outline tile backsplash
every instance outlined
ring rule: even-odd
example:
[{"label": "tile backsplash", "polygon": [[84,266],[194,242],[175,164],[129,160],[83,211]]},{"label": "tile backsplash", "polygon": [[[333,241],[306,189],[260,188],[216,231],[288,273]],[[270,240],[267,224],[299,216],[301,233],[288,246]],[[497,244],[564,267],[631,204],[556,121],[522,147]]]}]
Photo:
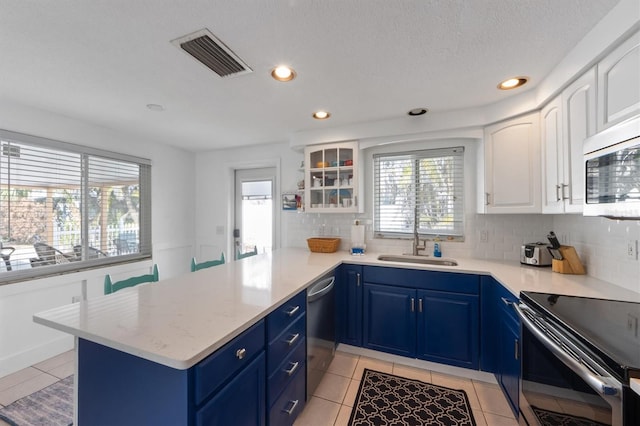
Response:
[{"label": "tile backsplash", "polygon": [[[553,229],[562,244],[575,246],[588,274],[595,277],[640,293],[640,260],[627,256],[627,243],[640,240],[640,221],[618,221],[595,217],[584,217],[580,215],[492,215],[470,214],[465,217],[465,242],[440,242],[443,257],[468,257],[519,262],[520,248],[523,243],[542,241],[547,243],[546,234]],[[373,238],[371,219],[363,215],[353,214],[324,214],[287,212],[282,215],[282,245],[290,247],[306,247],[306,239],[313,236],[337,236],[342,239],[341,250],[348,250],[350,246],[350,227],[357,218],[366,224],[366,244],[369,251],[392,253],[408,253],[411,249],[411,240]],[[433,242],[427,242],[427,253],[433,253]]]}]

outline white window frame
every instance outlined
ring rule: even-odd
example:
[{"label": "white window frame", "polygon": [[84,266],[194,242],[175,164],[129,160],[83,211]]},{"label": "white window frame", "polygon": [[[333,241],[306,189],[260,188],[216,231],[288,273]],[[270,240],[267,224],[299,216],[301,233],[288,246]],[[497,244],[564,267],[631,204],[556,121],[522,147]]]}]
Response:
[{"label": "white window frame", "polygon": [[[32,146],[37,149],[54,150],[64,153],[72,153],[80,157],[81,194],[82,206],[88,205],[89,175],[89,167],[90,159],[98,159],[111,160],[139,166],[139,208],[138,245],[133,253],[111,255],[107,257],[88,259],[86,255],[89,251],[88,236],[88,217],[87,209],[81,207],[81,242],[83,259],[66,263],[0,272],[0,285],[50,276],[77,272],[89,269],[127,262],[150,259],[152,255],[151,230],[151,161],[147,159],[69,143],[41,137],[0,129],[0,140],[3,146],[8,145],[4,152],[9,150],[12,143]],[[4,246],[10,246],[11,242],[4,242]],[[0,155],[4,155],[1,150]]]},{"label": "white window frame", "polygon": [[[460,147],[442,148],[411,151],[377,153],[373,155],[373,183],[374,237],[379,238],[413,238],[415,230],[421,238],[440,239],[452,241],[464,241],[464,196],[465,192],[464,161],[464,147]],[[443,158],[447,157],[455,163],[449,169],[449,179],[453,179],[453,186],[444,196],[449,206],[444,209],[453,215],[443,221],[439,221],[435,227],[429,225],[429,221],[423,212],[420,219],[416,222],[416,206],[425,205],[427,197],[422,197],[421,203],[416,204],[416,199],[420,197],[415,188],[424,187],[428,176],[426,172],[419,179],[415,173],[416,167],[420,167],[420,159]],[[411,173],[400,178],[402,184],[410,186],[407,198],[403,201],[404,205],[398,207],[405,219],[389,218],[389,212],[384,212],[385,196],[388,204],[388,196],[381,182],[381,162],[395,160],[402,161],[411,168]],[[414,229],[415,223],[419,225]]]}]

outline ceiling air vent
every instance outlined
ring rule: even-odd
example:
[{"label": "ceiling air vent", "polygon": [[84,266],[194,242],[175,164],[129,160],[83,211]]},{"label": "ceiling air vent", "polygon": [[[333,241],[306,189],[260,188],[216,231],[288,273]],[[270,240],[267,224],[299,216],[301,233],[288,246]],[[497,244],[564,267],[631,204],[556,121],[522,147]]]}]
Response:
[{"label": "ceiling air vent", "polygon": [[173,44],[179,47],[220,76],[221,77],[251,73],[252,71],[243,61],[222,42],[218,39],[207,29],[204,29],[172,41]]}]

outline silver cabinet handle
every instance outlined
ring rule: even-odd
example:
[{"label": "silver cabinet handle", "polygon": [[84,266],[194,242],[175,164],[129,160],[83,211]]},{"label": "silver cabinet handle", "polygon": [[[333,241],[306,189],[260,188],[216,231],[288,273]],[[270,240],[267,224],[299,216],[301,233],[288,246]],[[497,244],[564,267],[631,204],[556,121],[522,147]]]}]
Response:
[{"label": "silver cabinet handle", "polygon": [[293,375],[293,373],[297,370],[299,366],[299,362],[290,362],[291,367],[287,370],[284,370],[285,373],[289,376]]},{"label": "silver cabinet handle", "polygon": [[502,302],[506,305],[508,306],[513,304],[514,303],[510,301],[506,298],[505,297],[501,297]]},{"label": "silver cabinet handle", "polygon": [[561,185],[556,185],[556,201],[560,201],[561,199],[560,193]]},{"label": "silver cabinet handle", "polygon": [[285,312],[286,315],[290,317],[294,315],[300,308],[298,304],[297,306],[291,308],[290,310],[286,311]]},{"label": "silver cabinet handle", "polygon": [[519,341],[520,340],[516,339],[514,341],[514,358],[515,360],[519,360]]},{"label": "silver cabinet handle", "polygon": [[569,196],[565,195],[565,189],[568,189],[569,185],[567,184],[562,184],[562,199],[565,200],[569,199]]},{"label": "silver cabinet handle", "polygon": [[490,204],[489,199],[490,194],[487,192],[485,192],[485,205],[489,205]]},{"label": "silver cabinet handle", "polygon": [[413,298],[411,298],[411,312],[414,312],[415,310],[415,299]]},{"label": "silver cabinet handle", "polygon": [[288,402],[292,404],[290,408],[288,409],[284,409],[283,411],[289,415],[292,415],[293,412],[297,406],[299,402],[299,400],[295,400],[293,401],[291,400]]},{"label": "silver cabinet handle", "polygon": [[423,311],[423,302],[422,298],[419,298],[418,301],[418,312],[422,313]]},{"label": "silver cabinet handle", "polygon": [[245,348],[241,348],[236,351],[236,357],[241,360],[246,356],[246,350]]},{"label": "silver cabinet handle", "polygon": [[289,340],[285,340],[285,344],[286,342],[289,346],[293,345],[293,343],[297,341],[300,336],[300,333],[297,333],[293,335]]},{"label": "silver cabinet handle", "polygon": [[360,273],[357,273],[356,276],[357,280],[356,281],[356,285],[357,287],[360,286],[361,277]]}]

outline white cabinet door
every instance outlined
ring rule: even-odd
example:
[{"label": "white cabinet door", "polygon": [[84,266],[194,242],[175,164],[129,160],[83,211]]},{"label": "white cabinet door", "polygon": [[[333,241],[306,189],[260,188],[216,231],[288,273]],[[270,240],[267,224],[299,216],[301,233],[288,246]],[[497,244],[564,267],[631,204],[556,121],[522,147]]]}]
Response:
[{"label": "white cabinet door", "polygon": [[598,132],[599,132],[640,112],[640,31],[625,41],[602,60],[598,65]]},{"label": "white cabinet door", "polygon": [[530,114],[486,127],[484,133],[485,187],[486,213],[541,213],[541,177],[539,113],[535,112]]},{"label": "white cabinet door", "polygon": [[564,161],[562,106],[562,100],[559,95],[541,110],[541,129],[543,160],[542,180],[543,182],[542,209],[543,213],[560,213],[564,212],[564,203],[562,194],[563,186]]},{"label": "white cabinet door", "polygon": [[543,213],[581,213],[584,196],[584,175],[583,146],[584,140],[595,133],[596,112],[596,93],[595,89],[596,73],[594,68],[584,74],[564,90],[561,95],[550,102],[541,112],[541,120],[543,159],[542,175],[543,183]]},{"label": "white cabinet door", "polygon": [[562,92],[563,120],[564,171],[562,182],[562,197],[564,201],[564,210],[568,213],[581,213],[583,209],[585,177],[584,172],[583,147],[585,139],[595,134],[596,126],[596,72],[595,68],[585,73]]}]

